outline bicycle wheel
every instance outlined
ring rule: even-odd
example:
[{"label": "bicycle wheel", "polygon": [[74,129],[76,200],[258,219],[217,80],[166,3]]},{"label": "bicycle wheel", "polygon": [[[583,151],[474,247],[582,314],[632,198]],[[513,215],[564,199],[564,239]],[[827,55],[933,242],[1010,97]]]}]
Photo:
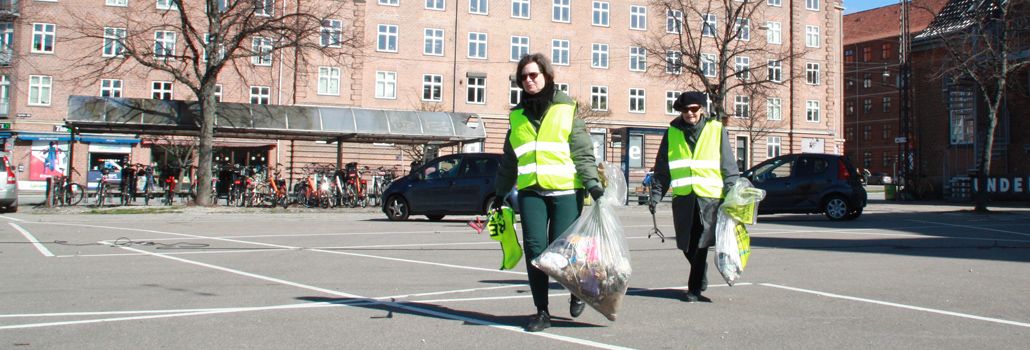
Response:
[{"label": "bicycle wheel", "polygon": [[360,204],[363,208],[368,206],[369,199],[368,196],[367,190],[367,186],[366,184],[362,184],[360,193],[361,193],[359,200]]},{"label": "bicycle wheel", "polygon": [[103,207],[105,199],[106,193],[106,185],[102,184],[101,184],[97,192],[95,206],[98,207]]},{"label": "bicycle wheel", "polygon": [[75,183],[71,183],[66,186],[63,192],[65,205],[74,206],[81,202],[85,195],[85,191],[82,185]]}]

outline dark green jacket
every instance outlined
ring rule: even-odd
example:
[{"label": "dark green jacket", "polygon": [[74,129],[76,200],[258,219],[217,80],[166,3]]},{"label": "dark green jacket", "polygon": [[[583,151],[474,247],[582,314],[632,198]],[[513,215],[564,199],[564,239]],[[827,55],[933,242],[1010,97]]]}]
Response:
[{"label": "dark green jacket", "polygon": [[[576,168],[577,174],[585,189],[600,185],[593,149],[593,143],[584,121],[580,118],[574,118],[572,132],[569,139],[571,156]],[[511,191],[517,180],[518,160],[510,143],[510,127],[505,137],[504,151],[496,177],[495,186],[495,192],[500,198],[504,198]],[[575,101],[563,92],[556,90],[552,99],[552,104],[575,104]],[[542,116],[526,114],[531,124],[538,130],[541,124]],[[519,109],[524,107],[521,103],[512,109]],[[518,190],[540,190],[532,187]]]}]

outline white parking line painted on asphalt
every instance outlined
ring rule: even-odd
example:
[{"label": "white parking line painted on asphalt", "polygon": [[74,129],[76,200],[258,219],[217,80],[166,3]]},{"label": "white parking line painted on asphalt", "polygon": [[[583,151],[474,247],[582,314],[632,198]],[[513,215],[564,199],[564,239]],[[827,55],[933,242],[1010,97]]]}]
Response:
[{"label": "white parking line painted on asphalt", "polygon": [[[216,251],[183,252],[168,252],[163,254],[172,255],[182,255],[205,254],[219,254],[242,253],[271,252],[277,252],[290,250],[294,249],[266,248],[255,248],[251,249],[234,250]],[[113,253],[111,254],[88,254],[66,255],[57,255],[56,258],[106,257],[114,257],[137,256],[145,256],[148,254],[136,253]]]},{"label": "white parking line painted on asphalt", "polygon": [[25,222],[25,220],[7,216],[5,215],[0,215],[0,219],[1,218],[18,222]]},{"label": "white parking line painted on asphalt", "polygon": [[[923,239],[927,238],[947,240],[946,239],[981,241],[1002,242],[1025,243],[1030,243],[1030,240],[998,239],[992,238],[972,237],[940,236],[920,234],[904,234],[894,233],[872,232],[861,232],[859,231],[878,230],[880,229],[865,229],[845,230],[821,231],[805,231],[779,232],[780,233],[833,233],[837,235],[844,234],[878,236],[896,237],[911,238],[919,238]],[[769,233],[758,234],[748,233],[752,236],[764,236]]]},{"label": "white parking line painted on asphalt", "polygon": [[13,223],[8,223],[23,235],[43,256],[48,257],[53,257],[54,255],[44,246],[28,231],[17,224]]},{"label": "white parking line painted on asphalt", "polygon": [[928,221],[918,220],[910,220],[909,221],[925,223],[937,225],[950,226],[956,227],[973,229],[987,231],[998,232],[1019,235],[1026,236],[1030,236],[1030,233],[1026,233],[1006,230],[987,228],[987,227],[967,225],[945,223]]},{"label": "white parking line painted on asphalt", "polygon": [[901,308],[932,313],[984,321],[1011,325],[1030,328],[1030,323],[1021,322],[987,317],[922,307],[896,303],[863,298],[805,289],[786,286],[768,283],[758,283],[758,285],[771,287],[829,297],[876,304]]}]

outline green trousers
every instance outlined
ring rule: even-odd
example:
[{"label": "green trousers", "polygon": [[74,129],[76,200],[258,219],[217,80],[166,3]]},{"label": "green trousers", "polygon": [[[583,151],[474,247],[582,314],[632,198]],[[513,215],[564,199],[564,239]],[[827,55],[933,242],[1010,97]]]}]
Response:
[{"label": "green trousers", "polygon": [[557,196],[543,196],[533,191],[519,191],[518,198],[523,235],[523,244],[530,288],[532,292],[534,303],[538,310],[548,310],[548,276],[543,272],[532,265],[531,261],[544,252],[548,245],[552,242],[577,220],[580,215],[583,204],[583,197],[581,193]]}]

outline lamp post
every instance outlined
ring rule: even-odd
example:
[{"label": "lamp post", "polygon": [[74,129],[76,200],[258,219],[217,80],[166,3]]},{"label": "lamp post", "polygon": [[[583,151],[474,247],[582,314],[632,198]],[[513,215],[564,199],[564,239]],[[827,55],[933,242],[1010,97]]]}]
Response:
[{"label": "lamp post", "polygon": [[911,123],[912,113],[911,102],[912,98],[911,79],[911,37],[909,27],[910,2],[906,0],[900,0],[900,24],[899,47],[899,82],[898,86],[899,92],[899,128],[900,134],[895,140],[898,146],[899,173],[895,180],[900,183],[898,199],[902,198],[901,193],[910,194],[908,186],[911,182],[912,173],[914,166],[913,156],[911,152]]}]

